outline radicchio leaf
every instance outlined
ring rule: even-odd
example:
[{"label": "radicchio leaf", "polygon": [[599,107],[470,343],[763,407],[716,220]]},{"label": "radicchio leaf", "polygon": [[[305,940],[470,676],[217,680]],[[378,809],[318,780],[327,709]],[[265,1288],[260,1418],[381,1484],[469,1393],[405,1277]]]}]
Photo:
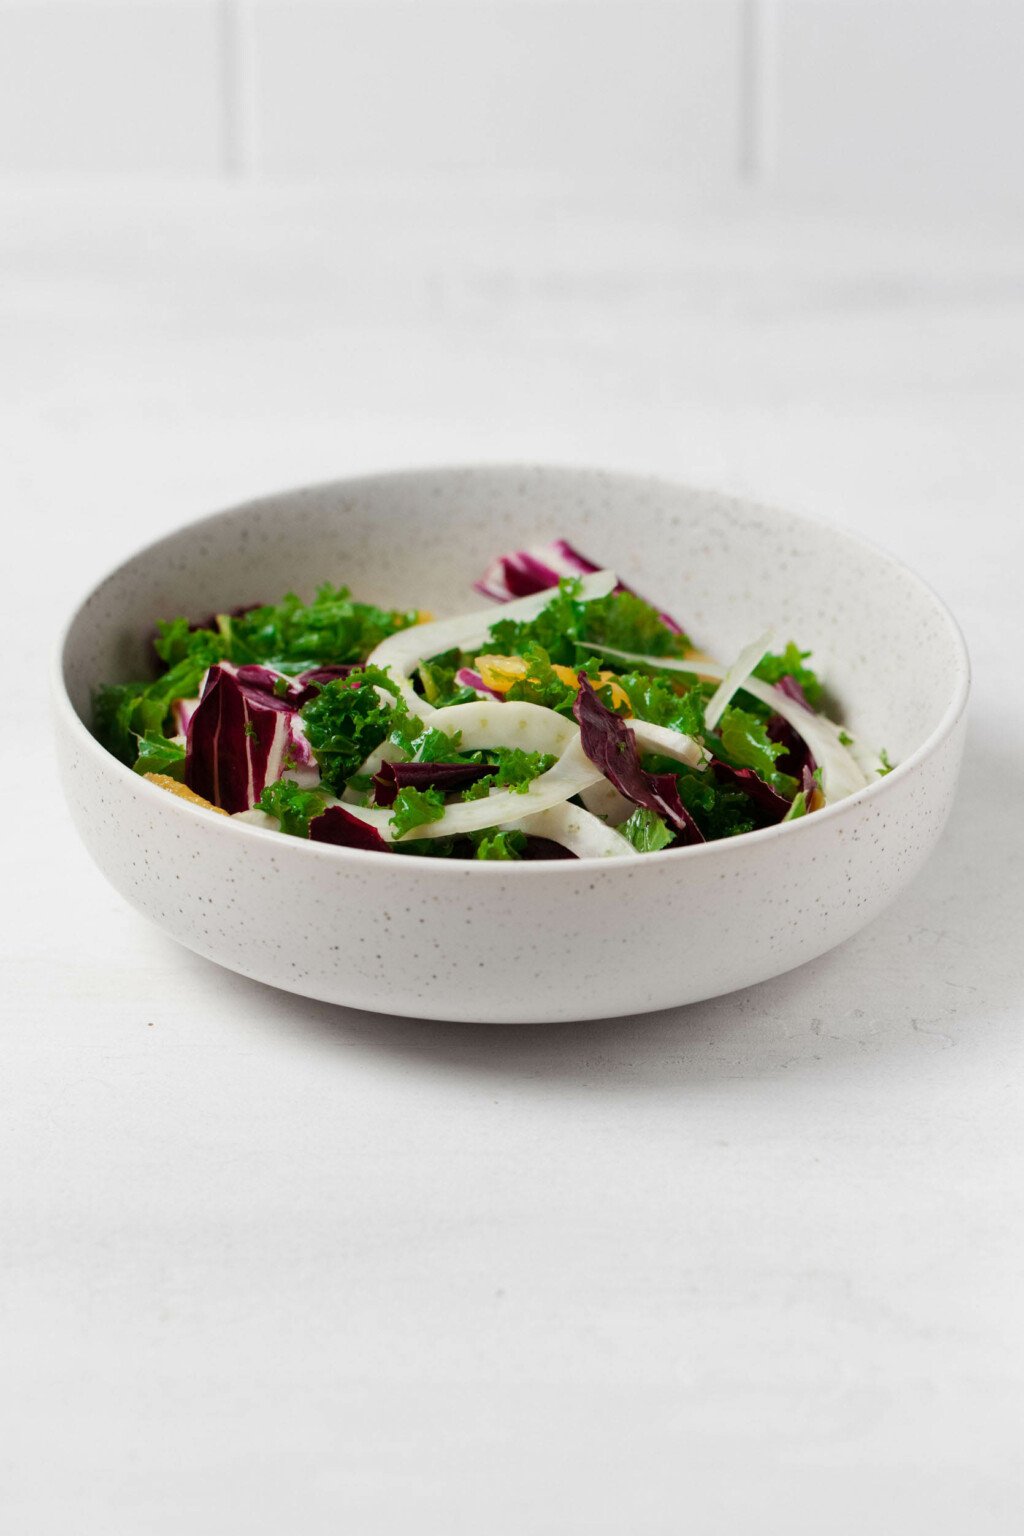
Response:
[{"label": "radicchio leaf", "polygon": [[225,617],[229,619],[240,618],[262,606],[262,603],[251,603],[237,606],[220,613],[210,613],[204,618],[189,625],[190,632],[201,630],[217,631],[219,627],[218,620]]},{"label": "radicchio leaf", "polygon": [[[483,595],[502,602],[556,588],[562,578],[593,574],[601,568],[563,539],[556,539],[547,544],[508,553],[494,559],[474,588]],[[659,617],[664,625],[674,633],[683,633],[681,626],[668,614],[660,613]],[[619,593],[632,593],[632,589],[619,582],[613,590]]]},{"label": "radicchio leaf", "polygon": [[289,676],[262,664],[248,664],[237,666],[227,663],[220,664],[229,671],[245,686],[284,702],[290,708],[299,709],[313,698],[331,681],[348,676],[357,667],[353,664],[331,664],[310,669],[296,676]]},{"label": "radicchio leaf", "polygon": [[309,836],[312,841],[375,852],[391,853],[392,849],[371,824],[348,812],[343,806],[332,806],[309,822]]},{"label": "radicchio leaf", "polygon": [[175,729],[175,733],[182,736],[186,735],[190,722],[199,702],[197,698],[175,700],[171,706],[171,716]]},{"label": "radicchio leaf", "polygon": [[493,698],[500,701],[504,701],[504,695],[486,686],[480,673],[470,668],[460,668],[455,674],[455,682],[461,687],[472,689],[482,696]]},{"label": "radicchio leaf", "polygon": [[813,706],[809,703],[803,688],[799,682],[789,674],[784,674],[774,685],[785,695],[799,704],[810,713],[815,713]]},{"label": "radicchio leaf", "polygon": [[702,843],[705,839],[690,814],[681,801],[675,776],[669,773],[659,775],[648,773],[642,768],[636,739],[623,719],[607,709],[598,697],[585,673],[578,675],[579,689],[572,711],[580,727],[583,751],[620,793],[634,803],[654,811],[676,829],[678,845]]},{"label": "radicchio leaf", "polygon": [[184,777],[186,786],[229,813],[247,810],[255,804],[267,784],[281,777],[292,738],[290,723],[294,712],[289,704],[243,684],[226,668],[217,664],[209,669],[201,698],[190,719],[187,737]]},{"label": "radicchio leaf", "polygon": [[812,773],[816,766],[815,760],[806,742],[786,719],[775,713],[767,722],[766,731],[768,738],[782,746],[785,750],[776,760],[776,768],[781,772],[799,780],[807,769]]},{"label": "radicchio leaf", "polygon": [[338,679],[347,677],[354,671],[359,670],[359,664],[338,664],[325,665],[307,670],[291,680],[297,689],[293,701],[296,708],[300,708],[314,698],[329,683]]},{"label": "radicchio leaf", "polygon": [[574,859],[578,857],[572,850],[551,839],[528,834],[520,858],[525,861],[535,860]]},{"label": "radicchio leaf", "polygon": [[777,793],[752,768],[735,768],[717,759],[713,759],[712,770],[717,782],[723,783],[744,793],[759,813],[759,819],[762,825],[771,825],[782,820],[790,810],[791,802]]},{"label": "radicchio leaf", "polygon": [[395,762],[385,761],[373,779],[375,802],[378,806],[389,807],[393,804],[399,790],[409,787],[419,790],[436,789],[446,794],[466,788],[488,774],[495,771],[493,767],[485,764],[430,762]]}]

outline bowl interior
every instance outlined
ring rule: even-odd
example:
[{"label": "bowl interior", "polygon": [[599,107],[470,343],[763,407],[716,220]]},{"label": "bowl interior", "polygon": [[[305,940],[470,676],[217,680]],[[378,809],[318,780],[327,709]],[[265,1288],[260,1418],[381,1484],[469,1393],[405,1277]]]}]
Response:
[{"label": "bowl interior", "polygon": [[809,649],[828,686],[832,708],[864,742],[885,747],[897,761],[921,746],[942,719],[962,683],[965,669],[962,640],[946,609],[917,577],[881,552],[825,525],[698,489],[622,475],[559,469],[483,468],[384,475],[276,495],[186,527],[127,561],[89,597],[69,627],[63,654],[64,678],[73,706],[87,724],[93,687],[149,673],[152,622],[184,613],[194,618],[246,603],[278,599],[289,588],[307,597],[323,581],[348,584],[355,596],[387,606],[428,608],[439,616],[488,606],[471,585],[495,553],[564,535],[597,562],[614,567],[627,583],[675,615],[699,644],[726,663],[745,642],[766,630]]}]

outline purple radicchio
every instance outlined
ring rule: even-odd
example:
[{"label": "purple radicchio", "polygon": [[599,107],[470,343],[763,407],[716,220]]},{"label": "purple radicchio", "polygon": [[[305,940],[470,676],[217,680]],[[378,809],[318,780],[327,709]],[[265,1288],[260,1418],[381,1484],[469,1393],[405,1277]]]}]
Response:
[{"label": "purple radicchio", "polygon": [[[562,578],[593,574],[601,568],[563,539],[556,539],[547,544],[535,546],[496,557],[474,587],[483,595],[502,602],[555,588]],[[672,616],[660,612],[659,617],[665,626],[674,633],[683,633],[682,628]],[[633,593],[631,588],[619,582],[614,590],[619,593]]]},{"label": "purple radicchio", "polygon": [[332,806],[309,822],[309,836],[312,841],[375,852],[392,853],[388,844],[373,826],[340,806]]},{"label": "purple radicchio", "polygon": [[579,689],[573,711],[580,728],[583,751],[620,793],[635,804],[654,811],[676,830],[676,845],[701,844],[705,839],[680,798],[675,776],[671,773],[651,774],[642,769],[636,738],[623,719],[611,712],[601,701],[582,671],[579,675]]},{"label": "purple radicchio", "polygon": [[772,825],[784,819],[791,807],[791,802],[779,794],[751,768],[735,768],[717,759],[713,759],[711,769],[717,782],[740,791],[746,795],[757,813],[757,819],[762,826]]},{"label": "purple radicchio", "polygon": [[534,835],[528,834],[520,857],[523,861],[562,859],[575,859],[579,856],[568,848],[554,840]]},{"label": "purple radicchio", "polygon": [[353,664],[331,664],[309,669],[295,676],[282,673],[262,664],[246,664],[238,666],[222,661],[222,666],[229,671],[245,686],[284,701],[293,709],[300,709],[321,691],[329,682],[346,677],[358,668]]},{"label": "purple radicchio", "polygon": [[248,810],[256,803],[266,785],[281,777],[286,767],[293,767],[310,755],[308,745],[295,729],[298,718],[290,703],[242,683],[227,667],[217,664],[208,670],[201,697],[188,722],[184,778],[187,786],[229,813]]},{"label": "purple radicchio", "polygon": [[175,735],[186,736],[191,719],[199,703],[199,698],[177,699],[171,704],[171,716],[174,726]]},{"label": "purple radicchio", "polygon": [[780,772],[801,780],[806,773],[813,774],[816,767],[815,759],[805,740],[785,718],[774,713],[766,723],[767,738],[783,747],[784,751],[776,760],[776,767]]},{"label": "purple radicchio", "polygon": [[468,763],[421,762],[395,762],[385,761],[373,779],[375,805],[386,807],[393,805],[399,790],[409,787],[419,790],[435,789],[447,794],[464,789],[495,770],[491,765]]},{"label": "purple radicchio", "polygon": [[489,697],[504,702],[504,695],[488,687],[484,682],[480,673],[470,668],[460,668],[455,675],[455,682],[461,687],[471,689],[484,697]]},{"label": "purple radicchio", "polygon": [[811,714],[816,712],[808,700],[801,684],[792,676],[788,674],[783,674],[774,685],[782,693],[800,705]]}]

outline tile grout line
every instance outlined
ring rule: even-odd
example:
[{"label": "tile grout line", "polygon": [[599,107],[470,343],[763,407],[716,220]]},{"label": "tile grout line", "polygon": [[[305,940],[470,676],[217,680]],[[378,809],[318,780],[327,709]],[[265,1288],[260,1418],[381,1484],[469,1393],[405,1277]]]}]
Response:
[{"label": "tile grout line", "polygon": [[741,0],[739,48],[739,136],[738,170],[741,184],[749,188],[765,188],[773,182],[776,166],[777,123],[777,23],[776,0]]},{"label": "tile grout line", "polygon": [[256,89],[255,17],[252,0],[220,0],[219,12],[220,23],[222,113],[222,165],[224,178],[233,182],[253,181],[256,177],[258,144],[256,106]]}]

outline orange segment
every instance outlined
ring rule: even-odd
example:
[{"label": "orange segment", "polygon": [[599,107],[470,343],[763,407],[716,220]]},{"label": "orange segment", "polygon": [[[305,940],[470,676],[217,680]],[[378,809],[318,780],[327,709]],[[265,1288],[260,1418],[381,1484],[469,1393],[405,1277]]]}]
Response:
[{"label": "orange segment", "polygon": [[147,780],[170,793],[190,803],[222,815],[229,815],[226,811],[218,807],[199,795],[179,781],[167,775],[147,772],[144,776]]},{"label": "orange segment", "polygon": [[[528,664],[521,656],[479,655],[476,659],[476,668],[486,686],[495,692],[505,694],[517,682],[528,680]],[[611,672],[602,671],[595,680],[598,686],[610,684],[612,704],[615,708],[629,710],[629,699]],[[578,674],[573,668],[560,664],[552,664],[552,671],[566,687],[576,690],[578,686]]]},{"label": "orange segment", "polygon": [[527,663],[522,657],[486,654],[476,657],[476,667],[486,687],[497,693],[506,693],[516,682],[525,680],[528,675]]}]

